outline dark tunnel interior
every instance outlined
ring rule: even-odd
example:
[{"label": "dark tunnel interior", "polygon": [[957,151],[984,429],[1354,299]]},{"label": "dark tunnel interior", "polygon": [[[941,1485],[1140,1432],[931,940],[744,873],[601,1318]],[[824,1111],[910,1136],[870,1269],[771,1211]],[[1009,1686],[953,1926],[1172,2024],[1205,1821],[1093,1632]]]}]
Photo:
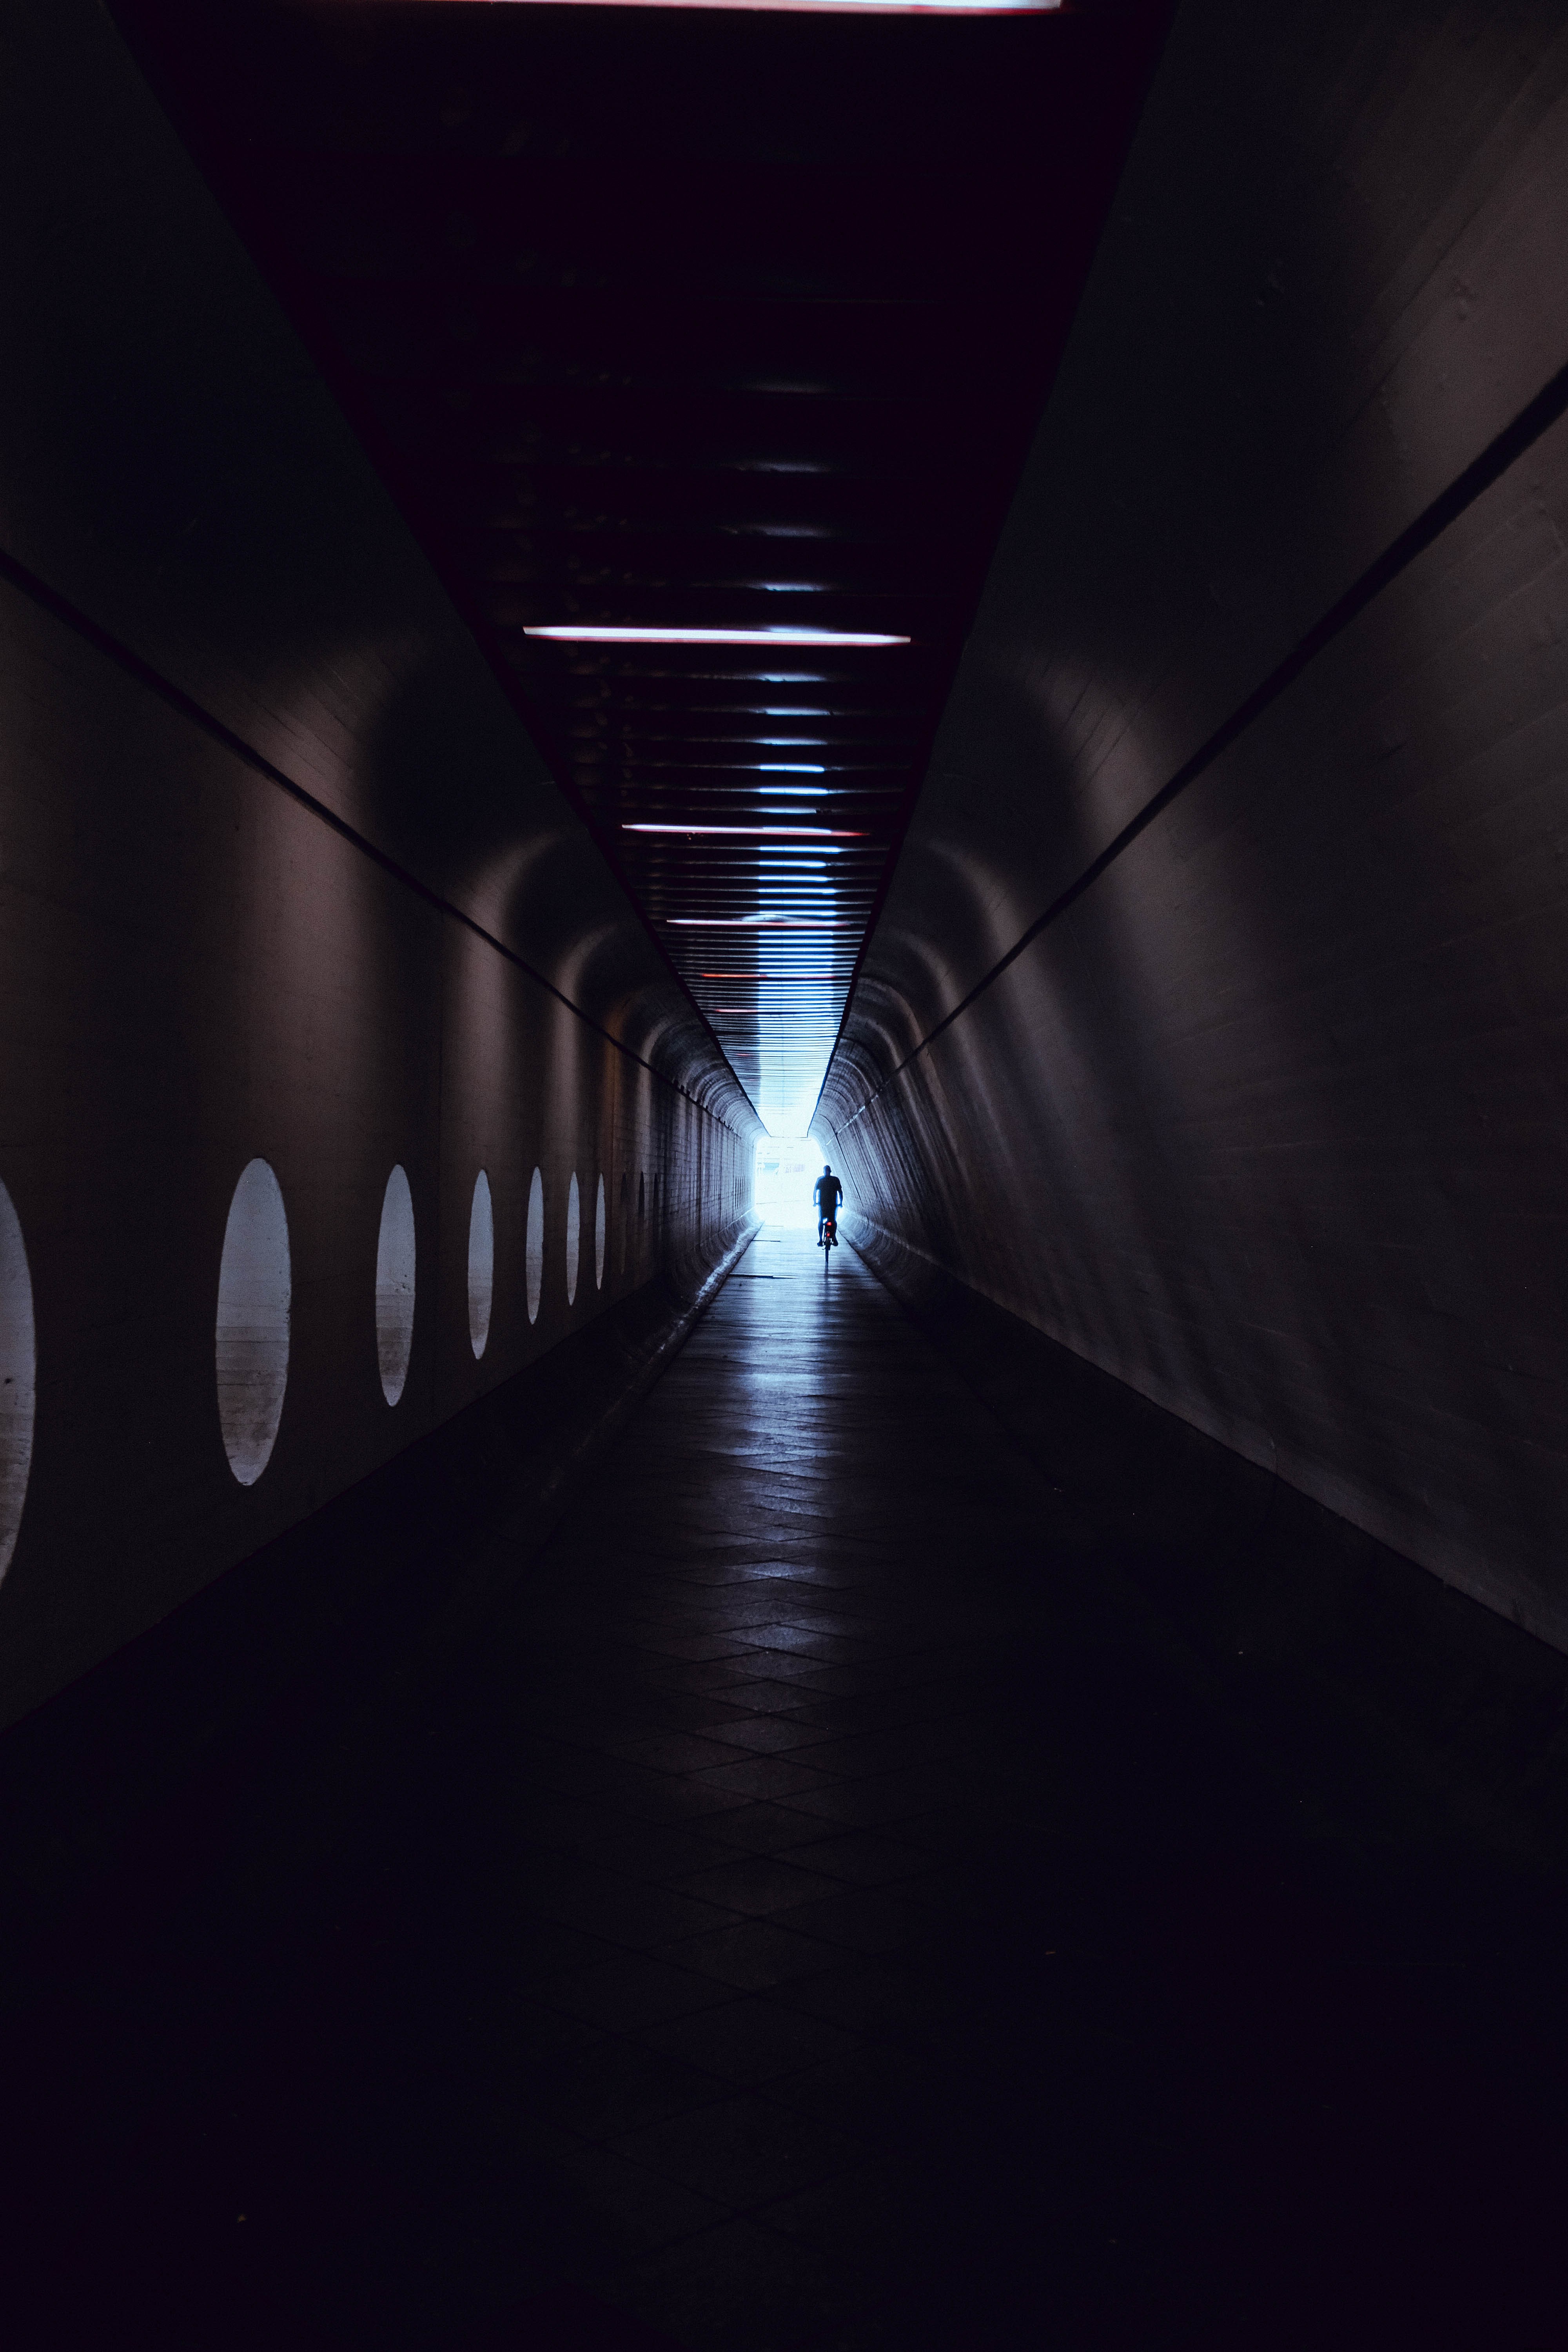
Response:
[{"label": "dark tunnel interior", "polygon": [[359,2352],[1074,2352],[1562,2345],[1568,2024],[1568,8],[1545,0],[10,0],[1,17],[0,385],[0,2310],[8,2344]]}]

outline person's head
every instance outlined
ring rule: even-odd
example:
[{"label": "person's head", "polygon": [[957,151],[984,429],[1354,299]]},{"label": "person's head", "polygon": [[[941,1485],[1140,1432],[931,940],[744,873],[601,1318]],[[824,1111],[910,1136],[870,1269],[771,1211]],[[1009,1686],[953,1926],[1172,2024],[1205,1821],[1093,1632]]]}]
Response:
[{"label": "person's head", "polygon": [[823,1170],[823,1176],[826,1177],[830,1176],[832,1172],[830,1165],[825,1164]]}]

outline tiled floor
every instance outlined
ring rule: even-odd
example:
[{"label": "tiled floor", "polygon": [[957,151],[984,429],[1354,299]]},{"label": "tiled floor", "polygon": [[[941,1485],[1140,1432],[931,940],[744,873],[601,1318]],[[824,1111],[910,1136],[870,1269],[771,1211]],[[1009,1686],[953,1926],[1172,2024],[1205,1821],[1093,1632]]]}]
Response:
[{"label": "tiled floor", "polygon": [[[954,2099],[956,2004],[984,1926],[971,1907],[981,1809],[998,1828],[1009,1813],[1009,1727],[994,1717],[997,1668],[1030,1619],[1035,1498],[876,1284],[845,1250],[826,1276],[812,1236],[770,1233],[759,1240],[492,1643],[464,1738],[491,1793],[452,1854],[454,1903],[479,1907],[493,1948],[499,1868],[513,1893],[504,1933],[527,1997],[516,1999],[511,2029],[539,2039],[518,2127],[542,2178],[570,2186],[571,2225],[591,2271],[688,2344],[851,2346],[895,2340],[908,2325],[909,2221],[933,2192],[931,2136]],[[1034,1935],[1033,1894],[1024,1888],[1019,1930]]]},{"label": "tiled floor", "polygon": [[1357,1783],[1353,1739],[1272,1741],[1266,1712],[1216,1685],[1119,1575],[1088,1500],[1037,1481],[847,1249],[826,1277],[810,1235],[764,1233],[559,1534],[409,1734],[401,1769],[320,1904],[284,1922],[261,1832],[145,1974],[164,1987],[114,2015],[100,2046],[142,2053],[120,2105],[160,2114],[121,2165],[178,2179],[185,2253],[253,2294],[259,2340],[587,2352],[587,2322],[541,2319],[545,2286],[566,2278],[689,2352],[965,2352],[965,2347],[1408,2343],[1552,2235],[1552,2167],[1535,2162],[1563,2073],[1536,1985],[1487,1955],[1487,1899],[1393,1850],[1385,1798]]}]

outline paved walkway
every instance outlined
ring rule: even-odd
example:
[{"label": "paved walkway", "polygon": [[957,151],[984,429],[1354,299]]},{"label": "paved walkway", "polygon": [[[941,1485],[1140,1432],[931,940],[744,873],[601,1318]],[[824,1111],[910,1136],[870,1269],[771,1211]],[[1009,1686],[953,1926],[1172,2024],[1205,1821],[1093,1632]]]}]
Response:
[{"label": "paved walkway", "polygon": [[[1376,2287],[1431,2157],[1420,2143],[1456,2085],[1437,2090],[1432,2053],[1453,2053],[1451,1974],[1409,1972],[1288,1767],[1235,1727],[1207,1682],[1115,1574],[1090,1514],[1037,1480],[847,1248],[825,1275],[811,1234],[765,1231],[502,1618],[423,1759],[419,1814],[388,1822],[383,1889],[390,1941],[360,2039],[342,2176],[363,2167],[366,2109],[383,2115],[379,2180],[400,2241],[424,2233],[429,2316],[500,2295],[508,2260],[554,2261],[696,2352],[1214,2343],[1234,2329],[1279,2346],[1359,2279],[1369,2326],[1409,2308],[1400,2256],[1382,2320]],[[340,2081],[349,2029],[340,2011],[322,2032]],[[446,2179],[456,2234],[432,2223],[432,2179]]]},{"label": "paved walkway", "polygon": [[[743,2347],[900,2343],[932,2287],[950,2292],[955,2231],[1007,2229],[993,2200],[997,2157],[1038,2157],[1035,2125],[1012,2089],[994,2112],[994,2060],[1016,2079],[1018,2053],[991,2048],[1019,1995],[1033,2009],[1058,1967],[1055,1907],[1038,1884],[1010,1886],[1002,1948],[976,1885],[1005,1859],[1019,1803],[1032,1810],[1037,1775],[1015,1751],[1036,1734],[1025,1659],[1038,1619],[1037,1496],[998,1460],[998,1439],[848,1249],[826,1273],[812,1234],[770,1231],[759,1239],[497,1633],[472,1726],[500,1773],[452,1852],[451,1900],[472,1922],[470,1948],[512,1970],[504,2032],[520,2060],[518,2131],[579,2264],[688,2344]],[[491,2024],[480,2024],[471,2063],[483,2075]],[[919,2249],[936,2227],[934,2281]]]},{"label": "paved walkway", "polygon": [[[1090,1512],[1036,1478],[848,1249],[825,1273],[809,1234],[762,1234],[610,1460],[405,1747],[405,1769],[312,1916],[274,1939],[278,1853],[309,1823],[273,1824],[143,1970],[100,2030],[121,2117],[144,2105],[146,2210],[181,2241],[152,2266],[158,2279],[211,2270],[232,2341],[561,2352],[669,2340],[697,2352],[1002,2352],[1002,2347],[1397,2343],[1451,2295],[1454,2248],[1552,2243],[1525,2149],[1559,2086],[1540,2042],[1488,2028],[1443,1906],[1390,1910],[1334,1814],[1365,1809],[1331,1741],[1310,1777],[1254,1712],[1230,1706],[1117,1573]],[[631,2316],[620,2322],[543,2315],[563,2277]]]}]

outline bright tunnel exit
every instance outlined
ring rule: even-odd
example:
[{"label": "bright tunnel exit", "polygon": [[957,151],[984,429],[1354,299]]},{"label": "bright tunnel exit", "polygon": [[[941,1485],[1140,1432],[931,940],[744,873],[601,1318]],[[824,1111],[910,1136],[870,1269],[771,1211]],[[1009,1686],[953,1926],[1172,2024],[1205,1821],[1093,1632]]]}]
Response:
[{"label": "bright tunnel exit", "polygon": [[830,1155],[816,1139],[763,1138],[757,1143],[753,1185],[754,1213],[766,1223],[795,1228],[816,1228],[818,1214],[813,1202],[813,1188]]}]

